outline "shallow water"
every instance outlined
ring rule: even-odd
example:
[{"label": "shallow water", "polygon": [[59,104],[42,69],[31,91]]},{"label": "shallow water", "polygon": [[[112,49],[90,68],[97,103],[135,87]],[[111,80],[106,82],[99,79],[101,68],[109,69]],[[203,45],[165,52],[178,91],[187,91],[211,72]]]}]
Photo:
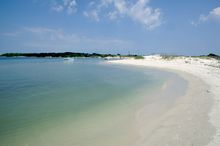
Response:
[{"label": "shallow water", "polygon": [[[134,145],[138,137],[138,132],[135,125],[135,114],[142,104],[154,102],[156,98],[146,95],[153,95],[153,93],[161,90],[167,81],[175,78],[180,84],[185,85],[184,81],[173,74],[156,70],[137,67],[105,64],[103,60],[99,59],[76,59],[73,61],[66,61],[62,59],[12,58],[0,58],[0,145],[5,146],[86,146],[123,146]],[[179,88],[174,90],[179,90],[177,94],[182,94],[185,92]]]}]

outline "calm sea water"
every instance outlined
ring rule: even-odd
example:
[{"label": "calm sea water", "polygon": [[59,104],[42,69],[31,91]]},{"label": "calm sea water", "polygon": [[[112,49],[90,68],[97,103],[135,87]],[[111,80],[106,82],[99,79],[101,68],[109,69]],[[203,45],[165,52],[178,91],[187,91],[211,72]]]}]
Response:
[{"label": "calm sea water", "polygon": [[168,78],[171,78],[172,75],[149,69],[135,67],[105,64],[103,60],[99,59],[76,59],[73,61],[66,61],[62,59],[13,58],[0,58],[0,145],[3,146],[109,146],[126,145],[138,138],[135,136],[134,116],[135,110],[139,107],[147,94],[161,87]]}]

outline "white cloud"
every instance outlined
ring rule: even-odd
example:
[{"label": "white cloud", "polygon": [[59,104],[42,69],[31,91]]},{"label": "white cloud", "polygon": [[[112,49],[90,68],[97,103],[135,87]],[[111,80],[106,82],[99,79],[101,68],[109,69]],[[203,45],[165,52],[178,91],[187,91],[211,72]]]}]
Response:
[{"label": "white cloud", "polygon": [[128,0],[100,0],[99,3],[94,4],[94,2],[92,6],[90,6],[92,10],[83,12],[87,15],[84,16],[94,18],[94,14],[93,16],[91,12],[96,12],[95,15],[100,17],[100,15],[105,16],[112,20],[119,18],[126,17],[131,19],[136,22],[138,22],[144,25],[147,29],[151,30],[161,25],[161,21],[162,13],[160,9],[158,8],[155,9],[149,6],[149,0],[137,0],[136,2],[132,2]]},{"label": "white cloud", "polygon": [[16,32],[6,32],[0,33],[0,36],[9,37],[15,37],[19,36],[20,32],[18,31],[14,31]]},{"label": "white cloud", "polygon": [[216,8],[211,11],[210,10],[209,16],[215,19],[216,19],[220,20],[220,7],[218,7]]},{"label": "white cloud", "polygon": [[125,0],[114,0],[114,5],[117,10],[120,14],[126,14],[128,12],[128,8]]},{"label": "white cloud", "polygon": [[199,20],[204,22],[210,20],[220,20],[220,7],[218,7],[210,11],[208,15],[201,15],[199,19]]},{"label": "white cloud", "polygon": [[197,27],[198,25],[199,24],[193,21],[190,22],[190,23],[192,26]]},{"label": "white cloud", "polygon": [[60,5],[57,4],[52,6],[52,10],[56,11],[57,12],[62,12],[64,8],[62,7],[64,6]]},{"label": "white cloud", "polygon": [[108,17],[112,20],[117,19],[117,15],[118,15],[117,11],[112,11],[114,12],[110,12],[108,13]]},{"label": "white cloud", "polygon": [[200,24],[208,21],[219,21],[220,23],[220,7],[219,7],[212,9],[208,14],[204,15],[205,14],[200,15],[200,16],[197,22],[192,21],[191,24],[191,25],[196,27]]},{"label": "white cloud", "polygon": [[77,11],[76,7],[77,5],[76,0],[64,0],[64,6],[68,7],[67,8],[67,13],[70,14],[75,13]]},{"label": "white cloud", "polygon": [[65,32],[61,29],[54,29],[42,27],[24,27],[23,30],[27,33],[31,33],[31,36],[35,37],[36,39],[49,40],[47,41],[63,40],[76,40],[75,36],[73,34],[69,34],[63,33]]},{"label": "white cloud", "polygon": [[24,27],[23,29],[28,32],[30,32],[38,34],[48,33],[56,31],[57,30],[42,27]]},{"label": "white cloud", "polygon": [[52,5],[51,9],[57,12],[61,12],[65,11],[69,14],[73,14],[76,13],[77,9],[77,4],[76,0],[63,0],[60,2],[59,2],[56,0],[54,0],[52,4]]},{"label": "white cloud", "polygon": [[161,25],[161,10],[158,8],[154,9],[148,6],[147,5],[148,1],[146,0],[140,0],[134,5],[133,5],[128,13],[132,19],[139,22],[143,24],[149,29],[153,29]]},{"label": "white cloud", "polygon": [[84,10],[83,15],[89,18],[91,18],[97,21],[101,20],[99,19],[99,15],[97,10],[92,10],[90,11],[85,11]]},{"label": "white cloud", "polygon": [[74,48],[74,47],[83,45],[88,46],[94,46],[98,47],[99,46],[100,48],[108,46],[111,47],[117,47],[130,46],[131,44],[132,43],[119,39],[115,38],[97,37],[90,37],[73,33],[68,33],[64,31],[61,29],[54,29],[42,27],[24,27],[23,30],[23,35],[28,35],[31,39],[30,41],[26,40],[25,44],[28,46],[33,47],[45,47],[46,49],[51,48]]},{"label": "white cloud", "polygon": [[[90,18],[98,22],[99,21],[103,18],[107,18],[111,20],[114,20],[122,18],[128,18],[135,22],[137,22],[141,24],[147,28],[149,30],[151,30],[161,25],[162,21],[162,13],[160,9],[158,8],[153,8],[149,5],[150,1],[151,0],[135,0],[137,1],[131,0],[100,0],[94,1],[95,0],[91,1],[87,4],[87,9],[83,11],[83,15],[88,18]],[[53,4],[51,9],[57,12],[62,12],[66,11],[68,14],[72,14],[76,13],[77,9],[77,4],[76,0],[63,0],[59,1],[57,0],[53,0]]]}]

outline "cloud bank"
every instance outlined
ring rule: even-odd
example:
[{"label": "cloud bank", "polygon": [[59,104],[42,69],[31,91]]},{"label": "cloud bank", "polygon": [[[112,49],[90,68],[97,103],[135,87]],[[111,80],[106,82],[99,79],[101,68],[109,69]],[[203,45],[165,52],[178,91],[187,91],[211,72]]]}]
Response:
[{"label": "cloud bank", "polygon": [[53,11],[60,12],[66,11],[68,15],[69,14],[73,14],[76,13],[77,9],[77,5],[76,0],[63,0],[60,2],[56,1],[52,1],[52,6],[51,8]]},{"label": "cloud bank", "polygon": [[143,25],[149,30],[151,30],[161,25],[162,19],[162,13],[160,9],[159,8],[155,8],[155,9],[149,6],[149,0],[138,0],[134,2],[127,0],[101,0],[97,2],[93,1],[89,3],[90,10],[84,11],[84,15],[97,21],[99,21],[102,17],[107,18],[111,20],[114,20],[127,17],[128,18]]},{"label": "cloud bank", "polygon": [[[137,1],[129,0],[97,0],[95,1],[90,1],[90,2],[86,4],[86,8],[82,10],[83,15],[87,18],[89,18],[98,22],[102,20],[102,19],[117,20],[124,18],[127,18],[144,26],[149,30],[153,30],[154,28],[159,27],[162,23],[162,13],[161,9],[157,8],[153,8],[148,4],[150,4],[150,0],[135,0]],[[54,11],[59,12],[66,12],[69,14],[75,14],[77,11],[77,7],[80,7],[80,1],[74,0],[64,0],[60,1],[56,0],[53,0],[51,9]]]}]

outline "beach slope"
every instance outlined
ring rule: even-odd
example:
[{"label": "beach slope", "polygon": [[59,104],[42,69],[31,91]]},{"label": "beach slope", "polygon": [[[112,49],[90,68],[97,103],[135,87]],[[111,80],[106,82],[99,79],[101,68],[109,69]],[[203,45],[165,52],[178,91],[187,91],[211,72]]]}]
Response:
[{"label": "beach slope", "polygon": [[[163,69],[176,73],[188,81],[188,88],[185,96],[181,98],[177,101],[175,106],[168,111],[161,117],[152,125],[143,124],[141,133],[142,139],[139,140],[139,145],[197,145],[220,146],[220,77],[220,61],[215,59],[210,58],[192,57],[174,57],[169,58],[158,55],[153,55],[151,56],[145,56],[145,59],[129,59],[108,61],[109,63],[129,65],[143,66],[156,68]],[[142,122],[147,124],[147,121]]]}]

